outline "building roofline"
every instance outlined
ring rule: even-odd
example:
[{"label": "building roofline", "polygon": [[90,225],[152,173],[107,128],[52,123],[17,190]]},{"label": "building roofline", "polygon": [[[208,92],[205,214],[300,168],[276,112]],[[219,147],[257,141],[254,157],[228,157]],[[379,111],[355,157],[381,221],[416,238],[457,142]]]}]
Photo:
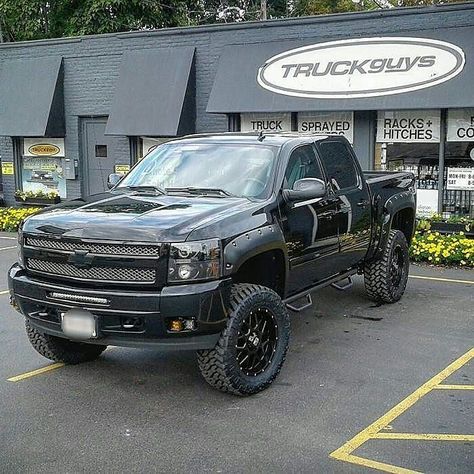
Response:
[{"label": "building roofline", "polygon": [[174,27],[148,30],[141,30],[113,33],[87,35],[13,42],[0,43],[0,49],[58,44],[66,44],[88,40],[114,38],[120,39],[194,33],[205,33],[216,31],[279,27],[283,25],[294,26],[312,24],[386,18],[409,15],[440,14],[448,12],[470,10],[474,11],[474,1],[462,2],[424,6],[399,7],[390,9],[317,15],[282,19],[273,19],[262,21],[255,21],[237,22],[225,24],[210,24],[206,25]]}]

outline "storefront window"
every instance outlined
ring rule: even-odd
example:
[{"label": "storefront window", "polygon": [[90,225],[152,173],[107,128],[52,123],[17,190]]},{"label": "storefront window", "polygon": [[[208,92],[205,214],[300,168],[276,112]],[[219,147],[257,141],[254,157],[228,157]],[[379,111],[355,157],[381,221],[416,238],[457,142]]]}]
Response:
[{"label": "storefront window", "polygon": [[418,192],[417,215],[422,216],[428,216],[437,212],[438,200],[439,143],[440,139],[440,110],[408,110],[404,111],[378,111],[377,126],[377,135],[375,155],[375,169],[398,171],[412,171],[416,178]]},{"label": "storefront window", "polygon": [[66,198],[66,180],[64,174],[64,165],[63,161],[65,156],[64,143],[64,139],[47,139],[41,138],[33,139],[25,138],[23,141],[23,149],[20,158],[20,179],[22,190],[26,192],[40,192],[48,193],[54,191],[58,193],[61,198]]},{"label": "storefront window", "polygon": [[467,108],[463,109],[448,109],[447,126],[446,164],[445,189],[443,199],[443,212],[446,216],[455,215],[474,217],[474,108]]}]

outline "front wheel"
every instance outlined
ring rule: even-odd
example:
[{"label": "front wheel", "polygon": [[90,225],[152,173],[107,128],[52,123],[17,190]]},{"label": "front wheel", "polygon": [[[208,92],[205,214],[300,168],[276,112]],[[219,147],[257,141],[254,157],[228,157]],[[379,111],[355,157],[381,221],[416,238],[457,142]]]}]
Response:
[{"label": "front wheel", "polygon": [[44,357],[56,362],[63,362],[67,364],[77,364],[97,359],[107,346],[70,341],[70,340],[49,335],[41,332],[30,325],[27,320],[26,325],[26,331],[31,344],[36,351]]},{"label": "front wheel", "polygon": [[232,287],[230,310],[227,324],[215,348],[198,352],[198,365],[205,380],[212,386],[221,391],[239,395],[250,395],[263,390],[269,386],[278,375],[285,359],[289,341],[290,331],[289,315],[281,299],[274,291],[262,286],[251,284],[237,284]]},{"label": "front wheel", "polygon": [[389,303],[393,303],[401,299],[407,284],[409,268],[409,256],[407,240],[402,232],[398,230],[391,230],[388,237],[385,249],[379,259],[366,264],[364,270],[364,279],[366,291],[369,297],[378,302]]}]

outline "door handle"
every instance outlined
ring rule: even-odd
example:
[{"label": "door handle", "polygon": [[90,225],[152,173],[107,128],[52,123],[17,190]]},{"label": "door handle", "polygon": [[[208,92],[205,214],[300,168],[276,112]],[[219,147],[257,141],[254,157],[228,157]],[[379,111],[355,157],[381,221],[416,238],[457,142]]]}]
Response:
[{"label": "door handle", "polygon": [[362,207],[367,207],[370,203],[369,201],[365,199],[361,199],[357,204],[357,206]]}]

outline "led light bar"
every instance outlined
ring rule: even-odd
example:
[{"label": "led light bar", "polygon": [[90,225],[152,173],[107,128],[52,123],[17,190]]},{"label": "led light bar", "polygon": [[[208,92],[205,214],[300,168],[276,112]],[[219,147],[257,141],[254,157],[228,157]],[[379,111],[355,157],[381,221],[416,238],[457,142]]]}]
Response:
[{"label": "led light bar", "polygon": [[109,304],[109,300],[105,298],[80,295],[69,294],[58,292],[50,292],[48,296],[54,299],[58,299],[68,301],[83,303],[87,303],[100,304],[104,305]]}]

